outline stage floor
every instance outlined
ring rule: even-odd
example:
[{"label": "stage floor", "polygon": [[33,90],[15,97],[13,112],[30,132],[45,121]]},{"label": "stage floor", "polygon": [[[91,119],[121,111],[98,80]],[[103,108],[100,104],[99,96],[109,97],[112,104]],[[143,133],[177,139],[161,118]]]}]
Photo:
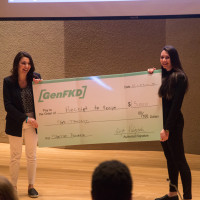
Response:
[{"label": "stage floor", "polygon": [[[134,184],[133,187],[133,200],[152,200],[165,194],[168,192],[168,182],[165,180],[168,178],[165,158],[163,152],[149,151],[135,151],[113,150],[76,150],[68,149],[46,148],[37,148],[37,174],[35,186],[39,193],[39,200],[91,200],[90,192],[91,188],[91,176],[94,169],[101,161],[117,159],[127,164],[131,172]],[[186,156],[192,172],[193,196],[193,200],[200,200],[200,192],[199,188],[200,184],[200,155],[187,154]],[[23,149],[23,153],[21,161],[21,165],[18,184],[18,195],[20,200],[25,200],[30,199],[27,195],[27,184],[26,162],[24,148]],[[0,174],[9,178],[9,145],[4,143],[0,143]],[[179,179],[179,189],[182,196],[182,187]]]}]

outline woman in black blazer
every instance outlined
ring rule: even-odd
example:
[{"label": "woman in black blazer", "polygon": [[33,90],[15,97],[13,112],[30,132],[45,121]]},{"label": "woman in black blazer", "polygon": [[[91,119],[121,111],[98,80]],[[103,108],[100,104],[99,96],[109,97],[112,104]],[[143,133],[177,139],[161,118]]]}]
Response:
[{"label": "woman in black blazer", "polygon": [[19,52],[16,56],[13,63],[13,67],[11,71],[11,76],[4,78],[3,89],[4,105],[7,113],[6,118],[6,129],[5,131],[8,136],[10,145],[10,151],[11,157],[10,164],[11,182],[17,191],[17,183],[19,170],[20,160],[22,152],[22,145],[24,139],[26,154],[27,161],[28,181],[29,182],[28,189],[28,195],[31,197],[38,197],[38,192],[34,188],[34,184],[36,172],[36,152],[38,137],[36,131],[38,124],[35,118],[35,113],[33,96],[32,81],[36,83],[42,80],[40,74],[36,73],[33,61],[31,56],[26,52]]}]

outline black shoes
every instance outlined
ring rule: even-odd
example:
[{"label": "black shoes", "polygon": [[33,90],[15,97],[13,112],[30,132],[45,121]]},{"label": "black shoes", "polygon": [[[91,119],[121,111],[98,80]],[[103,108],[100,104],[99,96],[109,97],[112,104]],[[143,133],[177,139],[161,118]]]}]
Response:
[{"label": "black shoes", "polygon": [[28,189],[28,196],[32,198],[37,198],[39,196],[37,191],[33,188],[29,188],[31,189]]},{"label": "black shoes", "polygon": [[154,199],[157,200],[179,200],[178,195],[176,196],[170,197],[166,194],[165,196],[158,198]]}]

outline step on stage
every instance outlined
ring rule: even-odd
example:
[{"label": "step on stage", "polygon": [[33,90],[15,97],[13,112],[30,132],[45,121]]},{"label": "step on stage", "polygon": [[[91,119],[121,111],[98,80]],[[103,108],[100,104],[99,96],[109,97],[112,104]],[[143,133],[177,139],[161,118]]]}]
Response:
[{"label": "step on stage", "polygon": [[[35,186],[39,193],[39,200],[91,200],[90,192],[91,188],[91,176],[94,169],[100,162],[107,160],[117,159],[127,164],[131,172],[134,184],[133,187],[133,200],[153,200],[157,197],[159,197],[167,193],[169,184],[166,180],[168,176],[167,172],[166,163],[163,152],[155,151],[136,151],[114,150],[76,150],[68,149],[46,148],[37,148],[37,174]],[[199,188],[200,184],[200,155],[187,154],[186,156],[192,172],[193,200],[200,200],[200,192]],[[25,150],[23,146],[23,150],[18,185],[18,195],[20,200],[31,200],[27,195],[27,180]],[[1,142],[0,147],[0,175],[3,175],[9,178],[9,145]],[[182,196],[182,189],[181,182],[179,179],[179,190]]]}]

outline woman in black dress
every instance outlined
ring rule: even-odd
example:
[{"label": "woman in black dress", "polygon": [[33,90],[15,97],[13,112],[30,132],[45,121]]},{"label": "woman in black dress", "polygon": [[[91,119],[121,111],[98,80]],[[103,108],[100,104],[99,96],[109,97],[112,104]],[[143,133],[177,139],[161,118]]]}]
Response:
[{"label": "woman in black dress", "polygon": [[[183,188],[183,194],[184,200],[192,200],[191,187],[191,172],[188,164],[185,157],[183,141],[183,135],[184,119],[181,110],[182,103],[186,92],[188,88],[188,79],[182,67],[177,50],[172,46],[165,46],[161,52],[160,60],[162,71],[162,83],[158,93],[161,98],[162,96],[163,114],[163,129],[160,133],[161,142],[167,162],[169,178],[170,180],[169,193],[162,197],[154,199],[157,200],[178,200],[177,190],[178,186],[178,180],[179,172],[181,177]],[[153,73],[156,68],[147,69],[149,73]]]}]

